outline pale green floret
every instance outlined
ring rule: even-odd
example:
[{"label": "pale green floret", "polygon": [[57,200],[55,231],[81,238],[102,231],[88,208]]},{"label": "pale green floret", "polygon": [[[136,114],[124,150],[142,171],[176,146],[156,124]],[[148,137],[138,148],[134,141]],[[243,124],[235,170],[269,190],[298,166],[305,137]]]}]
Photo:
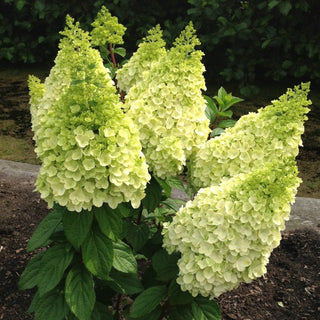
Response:
[{"label": "pale green floret", "polygon": [[74,25],[72,19],[68,18],[67,23],[68,27],[63,33],[66,37],[61,40],[59,52],[49,76],[44,83],[45,92],[41,99],[40,92],[44,91],[36,81],[30,79],[30,87],[33,95],[31,101],[32,106],[36,111],[33,116],[33,126],[36,145],[36,152],[42,163],[37,182],[37,189],[41,195],[51,206],[55,203],[65,206],[71,211],[91,210],[92,206],[100,207],[104,203],[108,203],[110,207],[115,208],[119,203],[131,201],[132,205],[137,207],[144,196],[144,190],[150,177],[139,140],[139,134],[136,127],[130,118],[123,113],[121,103],[108,71],[105,67],[98,51],[90,47],[88,35],[79,28],[78,24]]},{"label": "pale green floret", "polygon": [[297,176],[297,170],[294,159],[285,158],[281,161],[265,164],[265,166],[250,173],[242,173],[216,186],[200,189],[194,200],[189,202],[179,210],[171,223],[165,223],[163,231],[164,239],[164,246],[170,254],[175,251],[182,253],[178,262],[179,270],[177,281],[184,291],[188,291],[194,296],[200,295],[212,298],[237,287],[242,282],[248,283],[266,273],[266,265],[273,249],[279,245],[281,237],[281,232],[285,227],[285,221],[289,219],[290,211],[290,203],[293,203],[300,180]]},{"label": "pale green floret", "polygon": [[312,103],[306,98],[309,91],[309,83],[300,85],[302,87],[296,86],[294,90],[290,89],[277,100],[273,101],[271,105],[261,109],[256,113],[251,113],[242,117],[233,128],[229,128],[220,136],[208,141],[199,147],[199,149],[192,157],[188,167],[190,176],[190,181],[196,190],[201,188],[220,184],[222,179],[227,179],[237,174],[249,172],[263,166],[265,162],[271,162],[277,158],[280,162],[283,157],[290,156],[296,156],[302,143],[301,136],[304,131],[304,121],[308,118],[304,115],[310,110],[305,107]]},{"label": "pale green floret", "polygon": [[210,130],[208,120],[205,115],[205,109],[206,105],[201,90],[205,89],[205,84],[203,73],[205,69],[201,61],[203,53],[193,47],[199,43],[191,23],[176,41],[177,45],[171,49],[150,67],[150,72],[144,73],[144,80],[137,83],[131,88],[126,98],[126,103],[129,109],[127,113],[138,126],[141,144],[150,169],[156,176],[163,178],[176,175],[182,172],[188,158],[197,146],[201,144],[206,140]]},{"label": "pale green floret", "polygon": [[128,93],[130,89],[137,83],[145,79],[145,73],[148,73],[153,64],[156,63],[161,56],[165,55],[166,51],[165,46],[165,42],[162,38],[162,31],[159,25],[148,31],[148,36],[144,38],[142,43],[140,43],[138,49],[132,56],[128,62],[120,69],[117,72],[116,79],[117,77],[117,84],[120,89]]},{"label": "pale green floret", "polygon": [[96,18],[92,24],[93,29],[91,32],[92,44],[96,46],[103,46],[106,44],[124,44],[123,37],[126,29],[123,25],[118,22],[118,18],[111,15],[107,8],[103,5],[101,9],[98,13]]}]

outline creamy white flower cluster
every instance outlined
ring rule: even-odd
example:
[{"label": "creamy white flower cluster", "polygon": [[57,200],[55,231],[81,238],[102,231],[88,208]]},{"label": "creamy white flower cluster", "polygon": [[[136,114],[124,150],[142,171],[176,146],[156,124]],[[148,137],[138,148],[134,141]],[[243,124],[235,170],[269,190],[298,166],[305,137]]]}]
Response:
[{"label": "creamy white flower cluster", "polygon": [[[142,73],[142,78],[135,78],[136,83],[131,87],[126,97],[128,113],[138,127],[141,143],[150,169],[157,177],[164,178],[177,175],[182,171],[186,161],[196,146],[205,142],[210,131],[209,124],[204,112],[206,105],[201,90],[206,88],[203,73],[205,69],[201,61],[203,53],[193,48],[200,43],[195,35],[195,31],[191,22],[176,40],[173,47],[164,54],[158,54],[158,60],[150,62],[149,69]],[[141,67],[130,67],[130,61],[126,74],[122,74],[123,80],[127,77],[132,83],[130,72],[135,76],[134,71],[141,70]],[[141,61],[137,52],[134,61]],[[146,43],[144,48],[152,44]],[[153,37],[159,38],[152,33]]]},{"label": "creamy white flower cluster", "polygon": [[280,161],[283,157],[290,156],[296,156],[298,153],[298,148],[301,143],[301,136],[304,131],[304,127],[303,123],[307,119],[305,115],[309,110],[306,106],[312,103],[306,98],[309,91],[309,83],[288,90],[286,94],[282,95],[278,100],[272,101],[272,105],[259,109],[257,113],[250,113],[240,118],[234,127],[226,129],[225,133],[218,137],[208,141],[200,146],[199,149],[191,158],[188,168],[191,183],[196,190],[202,188],[220,184],[223,179],[227,179],[234,176],[239,173],[247,173],[259,168],[263,167],[266,162],[271,162],[276,159]]},{"label": "creamy white flower cluster", "polygon": [[164,224],[164,246],[170,254],[175,251],[182,253],[178,262],[179,270],[177,281],[184,291],[188,291],[194,296],[217,297],[224,292],[234,289],[242,282],[248,283],[266,273],[266,267],[271,251],[278,246],[281,238],[281,232],[285,227],[285,220],[289,220],[290,206],[294,199],[300,180],[297,176],[297,169],[293,158],[281,162],[275,161],[247,174],[242,173],[216,186],[201,189],[194,199],[188,203],[178,211],[172,222]]},{"label": "creamy white flower cluster", "polygon": [[155,26],[155,27],[148,31],[148,36],[144,38],[142,42],[140,43],[136,52],[132,56],[128,62],[120,69],[117,72],[116,79],[117,77],[117,84],[120,90],[127,92],[129,92],[130,88],[140,81],[144,81],[145,77],[144,75],[146,72],[149,73],[150,69],[154,63],[157,63],[160,57],[166,54],[165,43],[162,37],[162,30],[160,29],[160,25]]},{"label": "creamy white flower cluster", "polygon": [[110,207],[115,208],[119,203],[130,201],[134,207],[139,206],[141,199],[145,196],[144,190],[150,178],[139,140],[139,134],[136,127],[130,118],[123,113],[118,95],[108,71],[105,67],[98,51],[90,47],[89,35],[80,29],[78,23],[74,24],[72,18],[67,17],[67,27],[63,33],[65,37],[61,40],[59,52],[49,76],[43,85],[34,76],[30,80],[30,89],[33,127],[36,144],[36,152],[42,163],[37,182],[37,189],[50,206],[56,203],[66,207],[71,211],[91,210],[92,206],[100,207],[104,203],[108,203]]}]

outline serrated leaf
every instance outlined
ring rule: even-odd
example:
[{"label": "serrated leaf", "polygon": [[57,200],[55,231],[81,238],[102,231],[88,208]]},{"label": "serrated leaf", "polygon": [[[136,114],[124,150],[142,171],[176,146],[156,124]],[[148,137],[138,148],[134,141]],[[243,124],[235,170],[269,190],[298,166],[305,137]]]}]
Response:
[{"label": "serrated leaf", "polygon": [[207,106],[215,115],[218,111],[218,108],[212,98],[208,96],[204,95],[203,96],[206,101]]},{"label": "serrated leaf", "polygon": [[123,242],[121,241],[117,241],[119,242],[113,242],[113,250],[114,254],[113,261],[113,267],[117,270],[124,273],[136,273],[137,271],[137,262],[134,256],[130,247]]},{"label": "serrated leaf", "polygon": [[220,128],[216,128],[212,130],[210,134],[210,138],[211,138],[221,135],[224,131],[224,129]]},{"label": "serrated leaf", "polygon": [[175,279],[173,280],[172,280],[169,287],[168,292],[169,301],[170,305],[189,305],[192,303],[193,299],[192,295],[188,292],[186,292],[182,291],[179,285],[177,284]]},{"label": "serrated leaf", "polygon": [[114,290],[115,291],[122,294],[130,294],[128,295],[136,294],[144,290],[143,286],[139,279],[137,274],[131,273],[123,273],[113,269],[110,273],[110,278],[112,279],[107,281],[108,286]]},{"label": "serrated leaf", "polygon": [[93,218],[93,214],[88,211],[79,212],[71,211],[66,211],[63,216],[63,225],[66,237],[76,250],[78,250],[85,239],[91,227],[92,222]]},{"label": "serrated leaf", "polygon": [[145,224],[138,225],[134,223],[130,223],[130,227],[129,227],[127,235],[127,239],[130,245],[137,251],[139,251],[145,244],[148,240],[149,236],[149,229],[147,225]]},{"label": "serrated leaf", "polygon": [[199,320],[193,316],[192,309],[190,305],[185,305],[183,306],[175,306],[170,308],[169,313],[169,319],[172,320]]},{"label": "serrated leaf", "polygon": [[94,275],[101,279],[107,279],[110,271],[112,267],[113,259],[113,248],[112,241],[103,234],[98,228],[94,228],[94,230],[91,230],[82,245],[82,254],[84,263],[87,269]]},{"label": "serrated leaf", "polygon": [[185,201],[179,199],[175,199],[169,198],[167,199],[163,201],[162,200],[162,204],[175,211],[177,211],[179,210],[181,206],[185,204]]},{"label": "serrated leaf", "polygon": [[140,293],[138,297],[136,298],[131,307],[130,317],[134,318],[138,318],[146,315],[151,312],[166,298],[167,294],[167,290],[165,286],[155,286],[147,289]]},{"label": "serrated leaf", "polygon": [[154,211],[154,210],[159,204],[161,200],[162,193],[162,189],[156,179],[152,177],[147,186],[145,190],[146,195],[143,199],[142,201],[142,205],[150,212]]},{"label": "serrated leaf", "polygon": [[230,119],[226,119],[228,120],[222,120],[222,121],[218,123],[218,128],[224,128],[233,127],[236,123],[237,121]]},{"label": "serrated leaf", "polygon": [[172,188],[180,189],[181,190],[185,191],[185,187],[182,181],[181,180],[181,179],[174,177],[170,177],[165,180],[168,185]]},{"label": "serrated leaf", "polygon": [[71,262],[75,251],[69,249],[65,244],[59,244],[47,250],[42,258],[38,278],[38,287],[40,296],[48,292],[57,286],[63,277],[65,271]]},{"label": "serrated leaf", "polygon": [[157,177],[154,177],[164,191],[166,196],[166,197],[170,197],[172,188],[170,186],[167,182]]},{"label": "serrated leaf", "polygon": [[37,228],[29,241],[27,247],[27,251],[32,251],[37,248],[45,244],[55,230],[59,223],[61,222],[62,218],[63,209],[60,208],[62,207],[57,207],[51,211],[42,221]]},{"label": "serrated leaf", "polygon": [[61,320],[65,318],[69,311],[69,309],[64,297],[63,293],[59,290],[52,290],[43,296],[37,298],[36,304],[34,306],[35,320]]},{"label": "serrated leaf", "polygon": [[169,255],[164,249],[161,249],[156,252],[152,257],[151,262],[152,260],[152,265],[157,274],[157,279],[165,282],[175,278],[179,271],[177,264],[178,259],[178,255],[176,254]]},{"label": "serrated leaf", "polygon": [[96,207],[92,209],[92,211],[102,233],[112,240],[115,240],[120,237],[120,236],[122,232],[122,224],[121,213],[116,208],[115,210],[111,209],[108,205],[105,205],[97,209]]},{"label": "serrated leaf", "polygon": [[216,117],[216,113],[215,113],[207,106],[205,110],[205,114],[207,118],[208,118],[210,123],[213,123],[215,121]]},{"label": "serrated leaf", "polygon": [[44,252],[40,252],[30,260],[28,264],[25,269],[21,275],[19,282],[19,289],[22,290],[30,289],[37,285],[38,281],[38,273],[40,269],[41,261],[44,254]]},{"label": "serrated leaf", "polygon": [[118,47],[114,49],[113,52],[119,55],[124,58],[126,55],[126,49],[122,47]]},{"label": "serrated leaf", "polygon": [[195,319],[212,320],[220,320],[222,319],[221,314],[221,312],[218,305],[216,301],[207,299],[208,298],[201,297],[197,297],[199,298],[195,298],[193,303],[192,304],[192,311],[195,318]]},{"label": "serrated leaf", "polygon": [[228,110],[226,111],[218,112],[218,116],[221,117],[226,117],[231,118],[233,114],[234,113],[230,110]]},{"label": "serrated leaf", "polygon": [[94,281],[91,273],[82,265],[75,265],[69,272],[66,279],[65,292],[65,298],[72,312],[76,315],[79,320],[89,320],[94,307],[96,298],[94,288]]}]

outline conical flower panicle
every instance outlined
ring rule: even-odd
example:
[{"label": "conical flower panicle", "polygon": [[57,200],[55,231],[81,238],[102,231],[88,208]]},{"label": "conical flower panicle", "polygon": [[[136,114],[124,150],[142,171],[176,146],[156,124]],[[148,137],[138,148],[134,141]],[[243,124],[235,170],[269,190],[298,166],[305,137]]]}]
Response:
[{"label": "conical flower panicle", "polygon": [[189,201],[176,215],[171,223],[166,223],[163,230],[164,240],[164,246],[170,254],[175,251],[181,253],[181,257],[178,262],[179,274],[177,281],[184,291],[188,291],[194,296],[200,294],[206,297],[217,297],[224,292],[234,289],[242,282],[248,283],[266,273],[266,265],[273,249],[279,245],[281,237],[281,232],[285,227],[285,221],[289,219],[290,205],[294,199],[300,180],[297,176],[297,169],[293,158],[284,158],[281,160],[266,164],[262,169],[258,169],[249,173],[242,173],[216,186],[200,189],[193,201]]},{"label": "conical flower panicle", "polygon": [[280,161],[287,156],[297,156],[301,143],[301,136],[304,131],[304,122],[307,118],[305,114],[310,110],[306,107],[312,103],[306,98],[309,91],[309,83],[296,86],[294,90],[288,89],[287,93],[281,96],[278,100],[272,101],[272,105],[262,108],[256,113],[250,113],[240,118],[234,127],[228,129],[220,136],[208,141],[199,147],[199,149],[192,157],[188,167],[191,183],[196,190],[202,188],[220,184],[223,179],[228,179],[240,173],[247,173],[264,166],[264,163],[276,160]]},{"label": "conical flower panicle", "polygon": [[118,70],[116,76],[117,80],[117,84],[120,89],[128,93],[131,88],[136,84],[141,81],[145,81],[145,73],[148,73],[154,63],[157,63],[161,56],[165,55],[166,51],[165,46],[166,44],[162,37],[162,31],[159,24],[153,28],[148,31],[148,36],[143,39],[142,43],[140,43],[137,50],[130,59],[122,68]]},{"label": "conical flower panicle", "polygon": [[71,211],[91,210],[92,206],[100,207],[104,203],[108,203],[110,207],[115,208],[119,203],[130,201],[134,207],[139,206],[141,200],[144,196],[144,190],[147,182],[150,178],[144,157],[141,153],[141,148],[138,132],[131,119],[124,114],[121,108],[121,103],[108,70],[104,67],[103,62],[98,51],[91,48],[88,35],[81,30],[78,25],[68,18],[67,23],[68,27],[62,34],[66,37],[61,40],[59,52],[49,76],[44,83],[45,91],[42,97],[36,94],[36,89],[35,81],[30,82],[33,98],[35,113],[34,126],[36,145],[36,152],[42,163],[37,182],[37,189],[45,200],[52,206],[54,202],[66,207]]},{"label": "conical flower panicle", "polygon": [[161,55],[157,62],[151,64],[150,71],[143,74],[144,79],[131,88],[126,98],[126,103],[129,109],[128,114],[138,126],[140,138],[147,161],[151,171],[160,178],[174,176],[182,172],[184,165],[196,146],[206,141],[209,131],[209,124],[205,114],[205,102],[201,92],[205,87],[203,73],[205,69],[201,61],[203,52],[193,49],[199,42],[195,35],[195,31],[191,23],[186,28],[176,42],[176,46],[171,48],[165,55]]}]

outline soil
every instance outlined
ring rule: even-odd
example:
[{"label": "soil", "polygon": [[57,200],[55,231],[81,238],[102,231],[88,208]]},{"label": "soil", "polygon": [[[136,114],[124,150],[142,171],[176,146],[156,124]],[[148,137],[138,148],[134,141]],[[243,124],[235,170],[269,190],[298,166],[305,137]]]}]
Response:
[{"label": "soil", "polygon": [[[222,311],[224,320],[287,320],[316,320],[320,318],[320,233],[313,230],[299,229],[294,231],[284,232],[280,246],[274,250],[271,256],[267,274],[249,284],[243,284],[238,289],[226,293],[219,297],[218,301]],[[21,181],[16,176],[8,176],[0,172],[0,277],[1,281],[0,294],[0,320],[28,320],[34,318],[26,313],[33,295],[34,291],[19,291],[17,285],[20,276],[32,254],[26,252],[26,244],[37,226],[48,212],[45,202],[34,191],[34,178]],[[26,75],[21,73],[0,73],[0,158],[10,160],[32,163],[38,163],[33,150],[28,101],[28,94],[26,86]],[[300,175],[304,181],[299,190],[299,196],[320,198],[320,108],[315,107],[320,105],[319,94],[315,94],[304,137],[304,146],[301,150],[298,160]],[[268,91],[264,96],[242,103],[235,113],[237,117],[257,107],[261,107],[282,93],[285,89],[271,96],[277,89],[273,89],[272,93]]]}]

